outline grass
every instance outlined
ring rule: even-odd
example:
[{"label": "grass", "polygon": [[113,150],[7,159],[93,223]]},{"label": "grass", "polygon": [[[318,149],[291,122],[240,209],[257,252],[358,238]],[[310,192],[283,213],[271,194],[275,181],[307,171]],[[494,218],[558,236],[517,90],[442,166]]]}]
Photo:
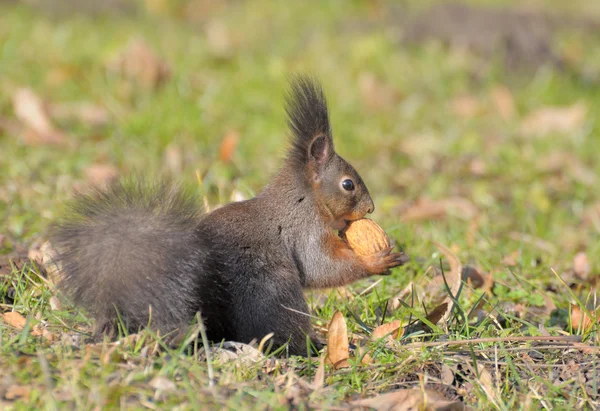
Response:
[{"label": "grass", "polygon": [[[595,83],[547,66],[515,73],[494,59],[490,61],[433,41],[415,45],[401,44],[387,11],[394,9],[386,2],[298,2],[293,5],[260,0],[216,6],[195,19],[181,11],[187,2],[164,2],[168,7],[156,13],[54,16],[20,4],[0,3],[0,119],[15,121],[12,99],[17,89],[28,86],[49,103],[91,102],[108,110],[111,121],[99,127],[73,118],[55,121],[67,135],[66,145],[27,144],[24,133],[4,130],[0,137],[0,252],[13,256],[41,243],[74,188],[86,186],[90,164],[110,164],[122,175],[143,171],[149,174],[174,172],[181,181],[202,190],[211,206],[228,201],[235,192],[247,197],[257,193],[280,166],[287,134],[282,103],[288,74],[308,70],[322,79],[329,99],[336,149],[360,171],[378,207],[374,217],[414,260],[388,277],[365,280],[338,292],[308,293],[316,327],[325,328],[336,310],[343,311],[350,331],[363,337],[382,322],[423,318],[445,295],[427,284],[447,262],[433,242],[448,245],[462,262],[493,278],[492,287],[464,285],[451,321],[432,328],[433,341],[491,338],[504,339],[468,345],[422,347],[368,342],[373,364],[363,365],[351,356],[351,369],[326,368],[324,389],[311,386],[319,365],[318,359],[268,357],[255,363],[214,361],[216,387],[209,387],[208,367],[201,350],[193,356],[167,347],[154,354],[157,337],[148,332],[133,344],[87,346],[83,341],[92,321],[65,301],[60,308],[51,307],[53,293],[36,265],[1,266],[0,311],[19,311],[28,321],[21,331],[0,321],[0,404],[17,409],[61,408],[274,408],[339,408],[350,401],[402,388],[430,386],[479,409],[595,408],[598,400],[584,385],[597,383],[595,357],[565,344],[510,341],[514,337],[544,335],[539,323],[552,335],[582,335],[587,345],[597,346],[596,325],[581,328],[569,320],[574,306],[592,311],[594,277],[600,268],[598,164],[600,99]],[[171,68],[172,76],[159,88],[143,88],[106,69],[107,63],[134,37],[145,39]],[[528,116],[541,108],[572,105],[580,101],[588,108],[582,123],[538,137],[521,130]],[[576,32],[557,35],[552,44],[557,52],[573,56],[578,71],[600,71],[597,35]],[[405,211],[418,200],[437,206],[453,198],[447,216],[409,221]],[[493,97],[499,86],[506,87],[514,99],[514,114],[502,118]],[[222,138],[234,130],[241,136],[230,163],[218,160]],[[589,276],[582,278],[572,275],[576,253],[583,252],[589,257]],[[390,309],[389,304],[411,282],[415,297],[405,296],[406,306]],[[580,16],[598,13],[596,2],[578,1]],[[451,383],[440,384],[446,367],[456,376]],[[219,46],[219,27],[225,27],[227,46]],[[172,152],[181,154],[173,169],[166,157]],[[402,342],[429,340],[421,335],[405,336]],[[492,5],[513,6],[517,2],[491,1]],[[46,327],[54,340],[38,335]],[[550,9],[560,2],[537,3]]]}]

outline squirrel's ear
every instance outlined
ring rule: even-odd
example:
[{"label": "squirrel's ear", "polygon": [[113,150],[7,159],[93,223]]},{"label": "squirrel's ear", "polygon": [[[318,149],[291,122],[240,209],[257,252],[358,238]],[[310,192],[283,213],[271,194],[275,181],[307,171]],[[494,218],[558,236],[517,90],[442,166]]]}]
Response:
[{"label": "squirrel's ear", "polygon": [[308,153],[309,160],[315,163],[318,168],[327,163],[332,156],[334,152],[332,142],[328,136],[321,134],[313,139],[309,146]]}]

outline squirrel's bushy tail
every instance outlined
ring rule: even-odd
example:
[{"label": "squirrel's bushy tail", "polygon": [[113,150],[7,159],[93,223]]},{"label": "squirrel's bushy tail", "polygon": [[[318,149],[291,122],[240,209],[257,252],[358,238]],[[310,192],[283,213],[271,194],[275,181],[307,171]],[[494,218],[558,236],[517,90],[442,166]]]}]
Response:
[{"label": "squirrel's bushy tail", "polygon": [[195,197],[177,185],[168,181],[150,182],[143,179],[118,182],[103,190],[96,189],[89,194],[77,194],[65,216],[51,231],[50,240],[57,253],[56,262],[63,275],[58,287],[78,306],[84,307],[96,320],[98,336],[103,333],[114,334],[119,317],[128,330],[134,332],[147,325],[164,333],[182,327],[182,319],[192,319],[198,308],[198,275],[204,257],[197,228],[200,214]]}]

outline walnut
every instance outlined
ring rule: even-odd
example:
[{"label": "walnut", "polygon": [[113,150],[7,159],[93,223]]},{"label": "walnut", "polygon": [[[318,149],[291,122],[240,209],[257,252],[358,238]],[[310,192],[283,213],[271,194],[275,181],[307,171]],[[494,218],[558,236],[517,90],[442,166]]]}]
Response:
[{"label": "walnut", "polygon": [[389,238],[382,228],[373,221],[366,218],[361,219],[349,222],[348,226],[340,235],[357,254],[365,256],[376,254],[376,253],[391,246]]}]

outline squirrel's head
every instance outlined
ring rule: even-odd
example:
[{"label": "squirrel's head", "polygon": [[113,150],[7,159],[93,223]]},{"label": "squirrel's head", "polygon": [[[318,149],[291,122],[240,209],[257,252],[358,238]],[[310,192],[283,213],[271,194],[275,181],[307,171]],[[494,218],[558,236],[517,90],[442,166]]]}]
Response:
[{"label": "squirrel's head", "polygon": [[309,147],[309,151],[306,176],[312,188],[316,200],[323,213],[327,215],[331,220],[330,224],[332,228],[339,230],[344,229],[348,221],[357,220],[374,211],[374,205],[367,188],[360,176],[351,165],[333,151],[332,140],[326,136],[322,135],[316,137]]},{"label": "squirrel's head", "polygon": [[316,80],[306,76],[297,76],[292,79],[290,92],[287,97],[287,105],[288,123],[293,134],[292,147],[288,156],[288,161],[298,175],[304,175],[313,192],[316,201],[321,211],[330,221],[331,228],[342,230],[348,221],[357,220],[374,211],[374,205],[367,188],[359,175],[351,165],[335,153],[325,97],[321,87]]}]

